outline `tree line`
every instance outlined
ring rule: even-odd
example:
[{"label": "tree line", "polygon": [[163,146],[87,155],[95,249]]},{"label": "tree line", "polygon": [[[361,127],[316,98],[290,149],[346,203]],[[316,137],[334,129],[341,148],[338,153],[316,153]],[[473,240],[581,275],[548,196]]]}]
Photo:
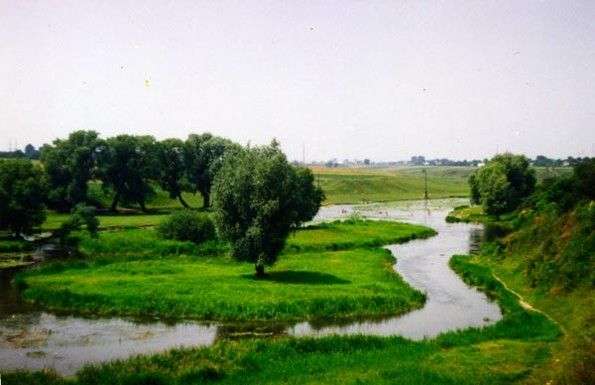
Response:
[{"label": "tree line", "polygon": [[155,192],[153,186],[158,185],[186,208],[190,207],[182,196],[182,192],[199,193],[203,196],[203,208],[211,207],[211,196],[214,191],[214,216],[219,234],[230,242],[232,256],[237,260],[254,262],[258,276],[263,276],[265,267],[274,263],[291,231],[315,216],[324,198],[322,190],[314,185],[314,177],[310,169],[291,165],[275,140],[270,145],[261,147],[241,146],[229,140],[208,134],[191,134],[185,141],[173,138],[158,141],[151,136],[120,135],[102,140],[96,131],[74,131],[65,139],[56,139],[52,145],[44,145],[41,150],[41,164],[36,164],[29,160],[18,159],[0,160],[0,230],[9,230],[16,236],[30,233],[45,220],[45,207],[72,212],[71,220],[61,230],[70,231],[84,224],[96,231],[98,223],[92,220],[89,210],[101,205],[88,197],[89,181],[101,182],[103,190],[113,197],[109,209],[115,211],[119,204],[137,204],[146,212],[146,202]]},{"label": "tree line", "polygon": [[231,141],[208,133],[200,134],[190,134],[185,141],[175,138],[158,141],[151,136],[120,135],[106,139],[101,139],[96,131],[75,131],[65,139],[56,139],[52,145],[44,145],[41,149],[41,161],[47,177],[48,196],[47,203],[50,208],[61,210],[67,210],[82,202],[97,204],[88,200],[88,182],[92,180],[101,181],[103,190],[112,194],[112,200],[109,209],[115,211],[119,205],[137,204],[146,212],[146,202],[156,193],[153,186],[158,185],[173,199],[178,199],[184,207],[189,207],[181,194],[185,192],[194,193],[199,192],[203,197],[205,209],[210,207],[210,198],[213,179],[220,167],[226,153],[240,146]]}]

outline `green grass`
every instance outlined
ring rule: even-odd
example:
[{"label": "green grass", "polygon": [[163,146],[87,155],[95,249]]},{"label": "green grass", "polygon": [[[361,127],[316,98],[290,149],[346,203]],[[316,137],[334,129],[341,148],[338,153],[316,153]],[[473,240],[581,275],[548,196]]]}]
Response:
[{"label": "green grass", "polygon": [[446,221],[450,223],[462,222],[463,223],[489,223],[498,222],[502,224],[509,222],[516,218],[517,214],[513,212],[501,215],[498,221],[495,215],[489,215],[485,214],[483,208],[480,206],[468,206],[464,205],[456,208],[447,215]]},{"label": "green grass", "polygon": [[371,222],[336,223],[299,231],[289,242],[287,250],[268,272],[267,279],[255,279],[253,264],[231,262],[223,253],[226,247],[217,243],[197,246],[189,242],[166,241],[158,238],[153,230],[132,230],[100,233],[99,239],[82,239],[81,250],[92,257],[87,261],[51,264],[35,272],[28,272],[16,279],[19,286],[28,288],[23,294],[23,298],[55,308],[80,310],[91,313],[118,314],[182,318],[253,320],[263,319],[282,320],[333,318],[358,318],[365,315],[379,315],[403,313],[424,304],[424,296],[407,285],[392,269],[394,259],[387,250],[372,246],[433,235],[434,231],[423,227],[389,222]]},{"label": "green grass", "polygon": [[[149,210],[154,209],[164,209],[169,210],[183,208],[179,200],[169,198],[169,193],[165,192],[157,185],[152,185],[155,192],[155,194],[149,198],[148,202],[146,202],[146,206]],[[113,199],[113,195],[109,192],[106,194],[103,190],[100,182],[89,182],[89,198],[101,204],[105,207],[109,208]],[[187,204],[194,208],[201,208],[203,204],[203,199],[200,193],[195,194],[183,193],[182,195]],[[117,208],[128,208],[137,210],[141,209],[138,205],[134,204],[128,206],[119,204]]]},{"label": "green grass", "polygon": [[[170,213],[166,211],[161,211],[163,212],[146,214],[140,213],[118,213],[114,214],[108,213],[101,213],[97,215],[100,223],[99,226],[100,229],[129,229],[143,227],[149,227],[158,226],[167,216]],[[42,226],[42,231],[56,230],[68,219],[69,214],[49,212],[47,216],[46,220]],[[211,215],[209,212],[201,212],[200,215]]]},{"label": "green grass", "polygon": [[[424,195],[425,181],[421,166],[417,168],[392,167],[388,168],[339,168],[335,169],[327,168],[312,168],[317,181],[325,192],[326,198],[325,204],[374,202],[404,200],[423,199]],[[461,169],[434,167],[426,167],[428,175],[427,179],[429,196],[434,199],[452,197],[467,197],[469,193],[467,178],[472,169]]]},{"label": "green grass", "polygon": [[496,324],[482,329],[470,329],[442,334],[434,340],[415,342],[398,337],[379,337],[361,336],[310,338],[253,339],[232,341],[222,340],[207,348],[174,349],[160,354],[136,356],[126,360],[85,367],[71,380],[64,380],[48,372],[4,374],[4,378],[12,384],[68,383],[79,384],[182,384],[205,383],[230,384],[408,384],[507,384],[525,381],[543,369],[552,360],[552,347],[556,345],[560,334],[560,330],[542,315],[522,309],[515,296],[507,291],[491,274],[488,268],[465,256],[456,256],[451,265],[467,282],[475,284],[499,302],[503,310],[503,319]]},{"label": "green grass", "polygon": [[354,222],[348,221],[337,221],[333,223],[323,223],[302,229],[288,239],[285,249],[292,252],[323,250],[341,250],[365,247],[377,247],[389,244],[399,243],[418,238],[426,238],[437,234],[434,230],[426,227],[386,221],[358,221]]}]

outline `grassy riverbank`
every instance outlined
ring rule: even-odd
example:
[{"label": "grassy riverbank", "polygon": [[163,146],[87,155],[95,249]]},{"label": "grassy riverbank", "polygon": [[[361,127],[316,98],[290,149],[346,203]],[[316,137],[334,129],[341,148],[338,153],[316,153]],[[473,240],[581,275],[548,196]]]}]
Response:
[{"label": "grassy riverbank", "polygon": [[523,309],[514,295],[508,292],[491,274],[489,270],[466,257],[460,256],[453,259],[452,267],[469,282],[474,284],[499,301],[505,317],[497,324],[481,329],[471,329],[443,334],[434,340],[415,342],[398,337],[383,338],[366,336],[311,338],[283,338],[276,340],[223,340],[208,348],[176,349],[161,354],[137,356],[126,360],[86,367],[78,373],[74,379],[64,380],[48,372],[9,374],[4,376],[12,384],[138,384],[142,383],[163,384],[190,384],[194,383],[241,384],[373,384],[507,384],[524,380],[547,365],[552,358],[552,351],[560,335],[559,329],[542,314]]},{"label": "grassy riverbank", "polygon": [[224,254],[226,246],[216,243],[198,246],[191,243],[160,240],[154,230],[132,230],[100,233],[98,239],[83,239],[80,250],[93,257],[85,260],[50,264],[40,269],[20,275],[15,282],[25,290],[22,297],[50,308],[76,310],[91,313],[186,318],[240,320],[285,320],[329,318],[357,318],[362,316],[404,313],[423,304],[424,296],[410,287],[393,270],[394,256],[377,246],[433,235],[434,231],[423,227],[389,222],[371,222],[357,221],[319,225],[299,231],[289,241],[285,252],[268,272],[267,279],[255,279],[253,265],[233,262]]}]

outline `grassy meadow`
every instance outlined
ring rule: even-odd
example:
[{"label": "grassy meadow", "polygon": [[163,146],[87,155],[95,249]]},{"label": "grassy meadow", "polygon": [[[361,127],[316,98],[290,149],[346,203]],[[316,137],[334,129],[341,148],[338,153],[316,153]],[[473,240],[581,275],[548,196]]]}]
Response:
[{"label": "grassy meadow", "polygon": [[429,196],[434,199],[453,197],[468,197],[467,177],[476,170],[472,168],[430,167],[394,167],[371,167],[361,168],[357,167],[345,168],[312,168],[317,181],[325,192],[327,198],[324,204],[355,204],[365,202],[375,202],[422,199],[424,198],[425,178],[422,168],[427,171],[427,182]]}]

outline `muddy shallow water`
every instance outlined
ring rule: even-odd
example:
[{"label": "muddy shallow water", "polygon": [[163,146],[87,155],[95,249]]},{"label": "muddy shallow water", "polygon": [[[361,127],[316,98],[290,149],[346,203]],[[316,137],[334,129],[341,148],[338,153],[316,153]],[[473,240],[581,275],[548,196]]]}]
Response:
[{"label": "muddy shallow water", "polygon": [[71,376],[86,363],[127,357],[132,354],[154,352],[181,346],[208,346],[219,338],[241,338],[245,336],[269,336],[273,335],[318,336],[333,334],[349,334],[400,335],[413,339],[431,338],[445,331],[492,324],[501,318],[500,309],[483,294],[467,286],[448,268],[447,263],[452,254],[476,254],[482,242],[483,226],[470,224],[447,224],[444,220],[446,213],[463,202],[459,200],[437,200],[428,202],[421,201],[359,206],[334,206],[322,208],[316,220],[345,218],[355,211],[369,218],[400,221],[425,225],[438,231],[440,235],[424,240],[417,240],[400,245],[386,246],[397,258],[396,271],[414,287],[427,293],[428,299],[423,308],[401,316],[347,323],[301,322],[292,324],[276,323],[247,324],[243,323],[209,323],[194,321],[165,322],[158,320],[138,320],[119,318],[91,318],[48,312],[22,302],[9,282],[15,271],[0,271],[0,370],[53,368],[62,375]]}]

